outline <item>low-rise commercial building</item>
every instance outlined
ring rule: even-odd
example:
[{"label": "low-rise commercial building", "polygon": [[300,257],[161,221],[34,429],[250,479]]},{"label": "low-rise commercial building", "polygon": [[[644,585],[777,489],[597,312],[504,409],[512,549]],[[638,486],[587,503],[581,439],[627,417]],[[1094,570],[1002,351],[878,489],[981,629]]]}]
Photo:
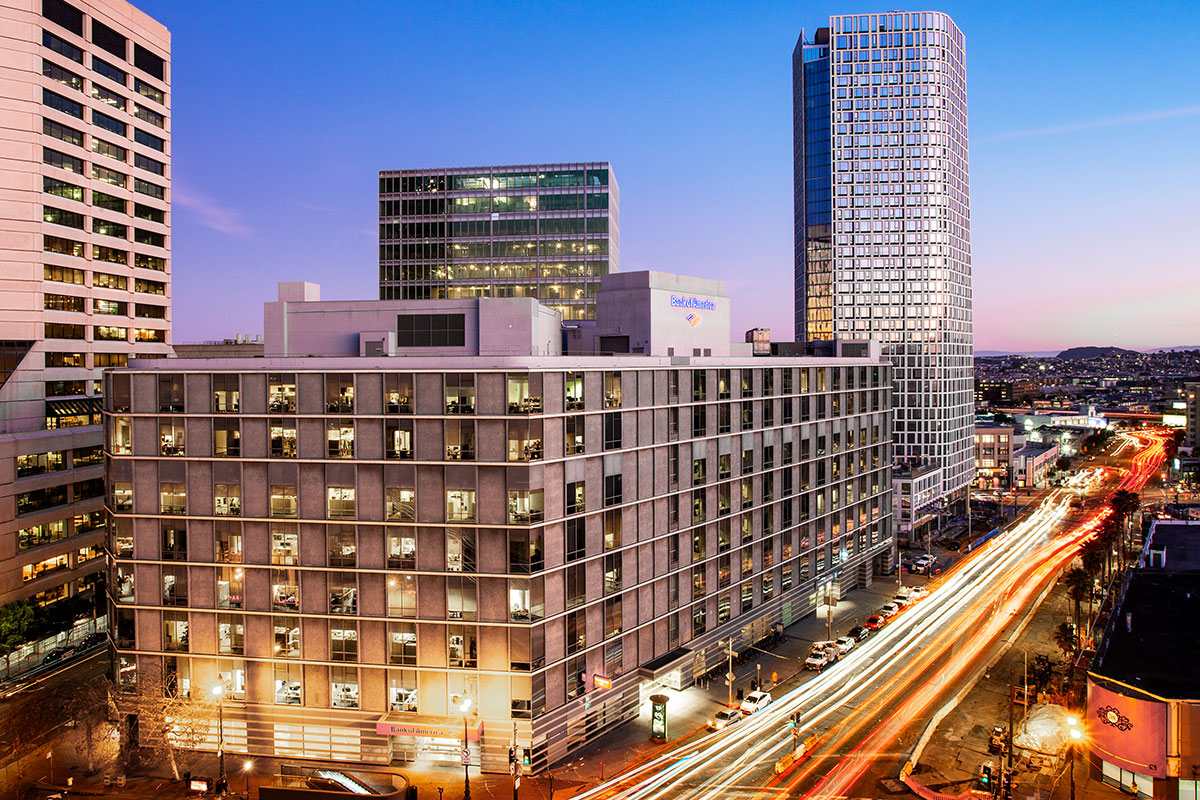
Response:
[{"label": "low-rise commercial building", "polygon": [[1200,660],[1200,642],[1185,623],[1200,614],[1200,522],[1155,521],[1152,525],[1137,566],[1129,571],[1087,673],[1086,747],[1092,774],[1104,782],[1140,796],[1162,800],[1192,800],[1200,794],[1200,683],[1191,665]]},{"label": "low-rise commercial building", "polygon": [[[540,771],[639,713],[650,693],[684,687],[726,658],[720,640],[742,647],[814,611],[819,598],[865,584],[892,565],[890,365],[875,345],[858,357],[753,357],[750,345],[730,342],[728,299],[719,283],[651,272],[607,277],[597,299],[597,320],[558,333],[559,316],[530,299],[322,302],[312,284],[282,284],[279,301],[267,304],[264,357],[138,362],[105,376],[111,559],[110,587],[121,704],[145,738],[168,732],[161,697],[173,694],[215,731],[211,688],[221,687],[225,750],[259,755],[377,763],[431,759],[458,763],[465,736],[472,763],[487,771],[507,771],[507,748],[516,740]],[[212,735],[188,746],[215,749]]]},{"label": "low-rise commercial building", "polygon": [[1006,491],[1012,484],[1012,460],[1014,448],[1014,432],[1012,426],[1002,425],[988,425],[976,424],[974,436],[976,475],[976,488]]},{"label": "low-rise commercial building", "polygon": [[1012,454],[1013,487],[1018,488],[1043,488],[1048,477],[1059,457],[1058,445],[1052,444],[1040,444],[1028,442]]}]

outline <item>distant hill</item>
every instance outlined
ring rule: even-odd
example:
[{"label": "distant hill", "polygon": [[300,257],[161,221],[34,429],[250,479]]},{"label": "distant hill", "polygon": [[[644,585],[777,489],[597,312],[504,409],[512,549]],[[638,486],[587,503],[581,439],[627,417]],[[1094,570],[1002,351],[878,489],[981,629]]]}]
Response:
[{"label": "distant hill", "polygon": [[1069,360],[1076,360],[1123,355],[1141,355],[1140,352],[1117,347],[1107,347],[1086,346],[1069,348],[1058,353],[1056,359]]},{"label": "distant hill", "polygon": [[973,354],[977,357],[1025,356],[1030,357],[1054,357],[1058,351],[1018,351],[996,350],[976,350]]}]

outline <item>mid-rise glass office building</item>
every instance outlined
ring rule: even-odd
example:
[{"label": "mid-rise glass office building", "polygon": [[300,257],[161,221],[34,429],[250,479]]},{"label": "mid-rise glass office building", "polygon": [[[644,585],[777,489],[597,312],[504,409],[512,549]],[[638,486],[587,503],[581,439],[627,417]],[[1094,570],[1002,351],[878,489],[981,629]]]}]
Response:
[{"label": "mid-rise glass office building", "polygon": [[972,478],[973,355],[968,158],[964,36],[948,15],[928,11],[834,16],[810,37],[802,32],[793,56],[794,114],[796,338],[800,339],[869,338],[880,340],[894,364],[895,453],[901,470],[939,469],[941,489],[929,505],[943,509],[963,495]]},{"label": "mid-rise glass office building", "polygon": [[608,162],[575,163],[386,171],[380,173],[380,299],[453,299],[477,297],[532,297],[562,314],[564,320],[595,319],[595,296],[602,276],[619,269],[618,187]]}]

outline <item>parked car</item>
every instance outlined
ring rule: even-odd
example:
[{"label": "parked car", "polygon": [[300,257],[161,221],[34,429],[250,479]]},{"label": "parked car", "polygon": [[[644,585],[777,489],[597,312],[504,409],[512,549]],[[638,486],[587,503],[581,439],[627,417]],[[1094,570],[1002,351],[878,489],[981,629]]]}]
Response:
[{"label": "parked car", "polygon": [[870,634],[871,630],[865,626],[856,626],[850,630],[847,635],[859,641],[865,640]]},{"label": "parked car", "polygon": [[78,644],[79,650],[85,650],[102,645],[107,643],[108,637],[106,633],[102,632],[94,632],[84,637]]},{"label": "parked car", "polygon": [[724,708],[717,712],[714,716],[708,723],[709,730],[720,730],[728,726],[738,722],[743,718],[743,714],[740,708]]},{"label": "parked car", "polygon": [[840,655],[844,655],[853,650],[857,643],[857,641],[854,637],[844,636],[836,639],[836,645]]},{"label": "parked car", "polygon": [[64,647],[57,647],[46,653],[41,662],[43,666],[62,662],[68,660],[76,654],[77,650],[76,646],[68,646]]},{"label": "parked car", "polygon": [[866,628],[871,631],[878,631],[886,624],[887,620],[882,614],[875,614],[868,618],[865,624]]},{"label": "parked car", "polygon": [[832,646],[836,646],[836,641],[832,640],[819,640],[812,643],[811,649],[813,652],[825,650]]},{"label": "parked car", "polygon": [[880,612],[887,620],[899,613],[900,607],[894,602],[889,602],[884,604],[880,611]]},{"label": "parked car", "polygon": [[830,663],[829,654],[824,650],[814,650],[804,662],[805,669],[814,670],[820,672]]},{"label": "parked car", "polygon": [[929,595],[929,590],[925,587],[922,586],[912,587],[909,595],[910,603],[924,598]]},{"label": "parked car", "polygon": [[903,609],[907,607],[914,601],[910,599],[910,594],[904,593],[906,594],[898,594],[892,598],[891,603],[895,605],[900,609]]},{"label": "parked car", "polygon": [[748,694],[742,702],[739,708],[742,713],[746,715],[752,714],[768,705],[772,700],[770,693],[761,691],[755,691]]}]

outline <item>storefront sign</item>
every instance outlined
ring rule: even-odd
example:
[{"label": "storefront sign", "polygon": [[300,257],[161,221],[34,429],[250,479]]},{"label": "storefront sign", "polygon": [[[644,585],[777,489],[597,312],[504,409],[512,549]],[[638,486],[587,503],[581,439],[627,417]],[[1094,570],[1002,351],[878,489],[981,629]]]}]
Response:
[{"label": "storefront sign", "polygon": [[[390,720],[386,718],[377,721],[376,730],[379,735],[388,736],[461,739],[463,735],[463,727],[461,723],[456,725],[452,722],[441,724],[420,723]],[[467,737],[469,741],[477,741],[481,738],[483,729],[483,721],[479,720],[467,729]]]},{"label": "storefront sign", "polygon": [[597,689],[612,689],[612,679],[595,673],[593,676],[593,686]]},{"label": "storefront sign", "polygon": [[1089,679],[1088,684],[1088,717],[1086,724],[1089,740],[1096,753],[1102,760],[1139,774],[1166,775],[1167,707],[1165,703],[1142,699],[1107,689]]}]

